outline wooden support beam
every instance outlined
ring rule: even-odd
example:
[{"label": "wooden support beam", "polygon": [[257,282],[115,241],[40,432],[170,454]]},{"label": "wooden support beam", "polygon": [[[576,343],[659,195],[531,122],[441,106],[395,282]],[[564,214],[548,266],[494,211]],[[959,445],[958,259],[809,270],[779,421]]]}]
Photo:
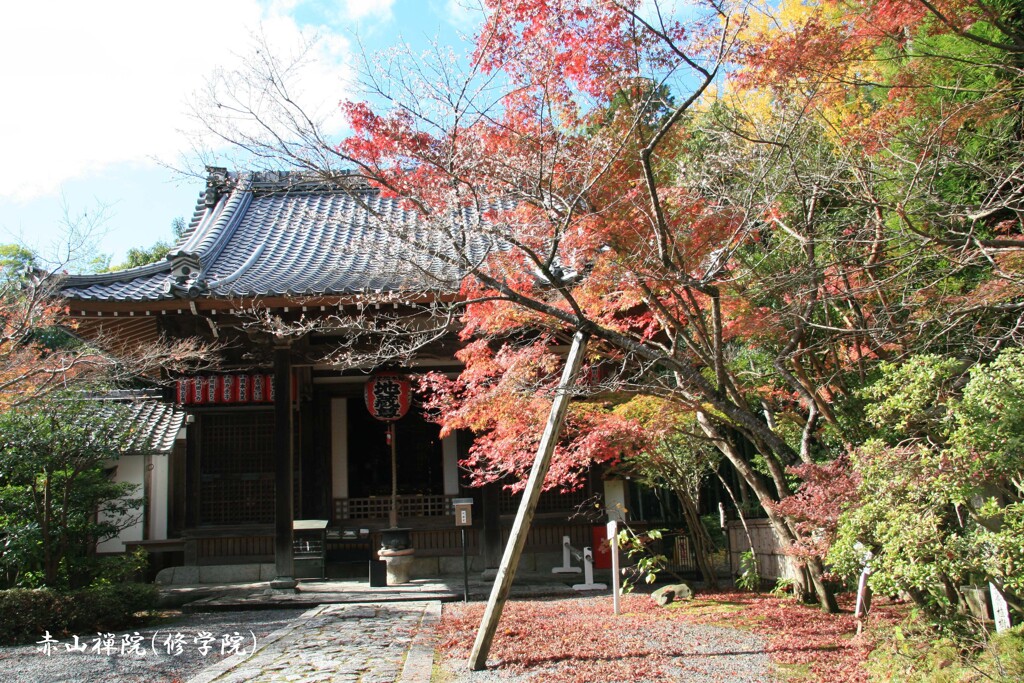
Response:
[{"label": "wooden support beam", "polygon": [[570,390],[578,375],[586,346],[587,336],[582,332],[577,332],[574,337],[532,468],[490,595],[470,656],[469,665],[473,671],[485,670],[487,656],[512,584],[537,506],[554,449],[561,431],[570,398]]},{"label": "wooden support beam", "polygon": [[294,589],[297,584],[294,577],[293,534],[293,444],[291,383],[291,350],[289,346],[279,346],[274,349],[275,393],[274,409],[275,414],[274,449],[275,471],[275,577],[269,584],[272,589]]}]

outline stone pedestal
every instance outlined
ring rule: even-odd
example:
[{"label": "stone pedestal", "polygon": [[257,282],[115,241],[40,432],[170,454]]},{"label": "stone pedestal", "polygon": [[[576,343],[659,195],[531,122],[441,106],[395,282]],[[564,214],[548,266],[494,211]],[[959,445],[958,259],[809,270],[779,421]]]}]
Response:
[{"label": "stone pedestal", "polygon": [[270,590],[277,591],[287,591],[294,592],[296,588],[297,584],[296,580],[291,577],[275,577],[269,584]]},{"label": "stone pedestal", "polygon": [[387,581],[388,585],[395,585],[409,582],[410,572],[413,564],[415,551],[412,547],[399,550],[382,549],[378,553],[379,558],[385,562],[387,566]]}]

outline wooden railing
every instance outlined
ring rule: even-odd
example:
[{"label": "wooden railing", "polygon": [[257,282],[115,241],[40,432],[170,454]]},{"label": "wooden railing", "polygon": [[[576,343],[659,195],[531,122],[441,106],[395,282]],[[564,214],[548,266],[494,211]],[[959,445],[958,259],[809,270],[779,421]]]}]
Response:
[{"label": "wooden railing", "polygon": [[[592,524],[581,524],[561,523],[559,524],[537,524],[530,527],[527,539],[526,547],[532,551],[561,551],[564,536],[569,536],[571,545],[577,548],[592,546]],[[502,531],[502,544],[507,544],[512,528],[503,526]]]},{"label": "wooden railing", "polygon": [[[389,519],[391,500],[390,496],[371,496],[358,498],[334,498],[334,521],[339,524],[344,520],[366,520]],[[398,495],[398,517],[441,517],[453,514],[451,500],[457,496],[449,495],[417,494],[415,495]],[[550,491],[542,494],[536,510],[537,514],[554,513],[566,514],[576,511],[590,497],[586,491],[567,493]],[[502,491],[499,500],[499,507],[501,515],[515,515],[522,495]]]},{"label": "wooden railing", "polygon": [[[388,519],[391,507],[391,496],[378,496],[362,498],[334,498],[334,522],[339,523],[345,520],[361,520]],[[399,495],[397,499],[398,517],[440,517],[453,514],[453,510],[451,500],[457,496],[441,495]]]},{"label": "wooden railing", "polygon": [[[586,489],[572,492],[561,492],[554,490],[543,492],[539,498],[536,510],[536,514],[557,513],[567,514],[579,511],[592,496]],[[522,492],[512,493],[505,489],[501,490],[499,502],[501,515],[513,515],[517,513],[522,497]]]}]

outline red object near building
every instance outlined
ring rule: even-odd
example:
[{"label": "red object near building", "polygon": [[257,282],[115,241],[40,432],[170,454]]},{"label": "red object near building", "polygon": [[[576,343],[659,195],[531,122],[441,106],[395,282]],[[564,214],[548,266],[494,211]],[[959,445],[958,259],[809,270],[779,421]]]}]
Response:
[{"label": "red object near building", "polygon": [[387,372],[376,375],[365,384],[364,395],[367,408],[374,418],[384,421],[396,421],[405,415],[411,405],[412,391],[412,386],[408,379],[396,373]]},{"label": "red object near building", "polygon": [[607,537],[607,527],[603,525],[597,525],[592,527],[592,544],[594,567],[596,569],[612,569],[611,545]]},{"label": "red object near building", "polygon": [[[219,375],[196,376],[179,379],[176,386],[176,403],[183,405],[224,405],[273,403],[275,396],[275,385],[273,375],[268,373],[251,373]],[[297,395],[295,378],[292,377],[292,399]]]}]

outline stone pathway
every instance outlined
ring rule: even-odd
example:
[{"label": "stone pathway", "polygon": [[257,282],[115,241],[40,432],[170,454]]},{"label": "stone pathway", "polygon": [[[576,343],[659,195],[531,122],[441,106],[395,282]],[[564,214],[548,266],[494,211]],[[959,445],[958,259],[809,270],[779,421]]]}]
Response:
[{"label": "stone pathway", "polygon": [[241,683],[247,681],[265,682],[314,683],[333,681],[368,683],[421,682],[430,681],[434,647],[433,632],[441,614],[441,606],[439,601],[321,605],[306,612],[287,626],[273,633],[257,646],[256,652],[247,657],[236,656],[223,660],[190,679],[188,683]]},{"label": "stone pathway", "polygon": [[[268,594],[268,582],[218,584],[163,585],[159,587],[162,605],[168,607],[181,606],[185,611],[200,612],[245,609],[290,608],[311,608],[328,603],[380,603],[400,601],[462,601],[464,591],[463,580],[459,578],[417,579],[404,584],[382,587],[371,587],[365,581],[345,580],[302,580],[295,592],[280,591]],[[544,597],[568,597],[580,595],[567,584],[548,574],[524,574],[512,588],[511,595],[516,598],[529,599]],[[469,592],[472,600],[487,600],[494,579],[484,579],[478,574],[470,577]]]}]

